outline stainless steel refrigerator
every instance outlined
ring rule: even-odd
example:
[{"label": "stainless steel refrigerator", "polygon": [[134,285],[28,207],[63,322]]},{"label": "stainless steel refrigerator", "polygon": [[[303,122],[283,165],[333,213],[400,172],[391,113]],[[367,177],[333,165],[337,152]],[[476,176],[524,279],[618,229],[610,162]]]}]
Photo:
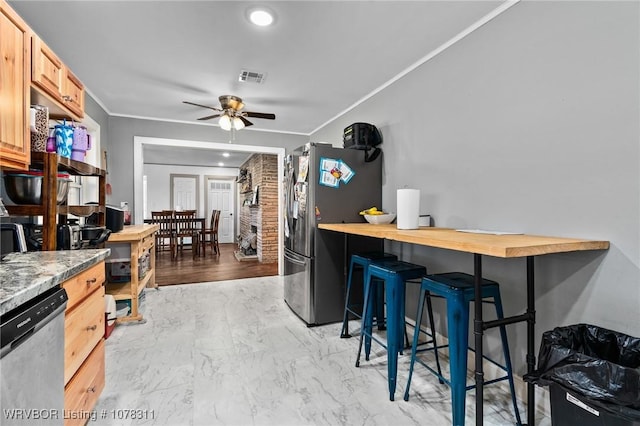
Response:
[{"label": "stainless steel refrigerator", "polygon": [[319,223],[356,223],[365,221],[358,211],[374,206],[382,209],[382,155],[371,161],[365,161],[365,152],[360,150],[335,148],[328,144],[311,143],[297,149],[285,158],[285,208],[284,299],[291,309],[309,326],[341,321],[343,316],[346,281],[346,263],[351,253],[358,251],[381,251],[384,243],[378,239],[354,236],[346,237],[340,233],[316,229]]}]

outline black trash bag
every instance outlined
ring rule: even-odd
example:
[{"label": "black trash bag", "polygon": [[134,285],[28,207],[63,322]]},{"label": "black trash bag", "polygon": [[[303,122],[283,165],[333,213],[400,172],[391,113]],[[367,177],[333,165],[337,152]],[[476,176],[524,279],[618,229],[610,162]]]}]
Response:
[{"label": "black trash bag", "polygon": [[624,334],[588,324],[578,324],[559,328],[543,333],[538,359],[538,369],[524,376],[525,381],[542,386],[546,386],[554,382],[585,397],[592,404],[629,420],[640,420],[640,338],[629,336]]}]

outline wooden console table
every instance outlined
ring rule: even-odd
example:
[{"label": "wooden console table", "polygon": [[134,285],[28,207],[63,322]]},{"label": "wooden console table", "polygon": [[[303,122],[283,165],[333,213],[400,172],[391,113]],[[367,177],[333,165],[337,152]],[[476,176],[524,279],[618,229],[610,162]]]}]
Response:
[{"label": "wooden console table", "polygon": [[[520,234],[505,235],[477,232],[461,232],[453,229],[426,227],[413,230],[398,230],[395,224],[376,225],[365,223],[325,223],[317,225],[319,229],[344,233],[385,239],[389,240],[469,253],[473,254],[474,262],[475,293],[474,310],[476,402],[476,426],[483,425],[483,335],[485,330],[499,326],[522,322],[527,322],[527,373],[534,371],[536,350],[534,339],[535,329],[535,306],[534,257],[547,254],[591,250],[607,250],[610,242],[581,239],[539,236]],[[525,313],[500,320],[484,321],[481,294],[482,272],[482,255],[500,258],[526,258],[526,290],[527,308]],[[534,384],[527,383],[527,425],[534,425],[535,399]],[[396,324],[405,318],[388,318],[387,331],[397,330]],[[388,338],[388,352],[397,351],[396,345],[397,339],[390,334]],[[390,363],[389,369],[398,368]]]},{"label": "wooden console table", "polygon": [[[139,225],[125,226],[122,231],[111,234],[107,242],[107,248],[112,243],[128,243],[130,246],[130,261],[131,277],[130,281],[122,283],[107,283],[106,289],[106,293],[114,296],[114,300],[130,300],[131,306],[131,311],[128,316],[119,318],[115,321],[118,323],[134,321],[142,321],[143,317],[139,312],[139,298],[140,294],[145,287],[157,288],[155,281],[155,233],[160,229],[158,225],[145,224]],[[138,270],[139,258],[146,253],[150,255],[150,267],[143,279],[139,279]]]}]

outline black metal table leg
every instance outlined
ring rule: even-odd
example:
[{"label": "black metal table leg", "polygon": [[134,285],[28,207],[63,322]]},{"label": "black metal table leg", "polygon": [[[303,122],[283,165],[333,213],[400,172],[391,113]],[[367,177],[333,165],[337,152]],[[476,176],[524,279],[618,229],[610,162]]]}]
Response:
[{"label": "black metal table leg", "polygon": [[[534,256],[528,256],[526,261],[527,273],[527,372],[532,373],[535,369],[536,358],[535,357],[535,306],[534,271]],[[528,425],[533,426],[535,423],[535,387],[533,383],[527,383],[527,419]]]},{"label": "black metal table leg", "polygon": [[483,423],[483,397],[484,377],[482,361],[483,359],[483,322],[482,299],[482,259],[480,254],[474,254],[474,276],[475,280],[474,285],[474,324],[475,346],[475,372],[476,394],[476,426],[481,426]]},{"label": "black metal table leg", "polygon": [[343,277],[344,298],[345,302],[344,311],[343,325],[340,336],[342,338],[350,338],[348,320],[349,322],[349,313],[347,312],[347,308],[349,301],[349,294],[347,294],[347,284],[349,264],[348,251],[348,234],[344,233],[344,254]]},{"label": "black metal table leg", "polygon": [[[481,379],[483,379],[482,363],[483,351],[481,331],[502,326],[527,321],[527,351],[526,360],[528,373],[534,372],[535,366],[535,306],[534,271],[534,256],[527,256],[527,309],[524,314],[511,316],[496,320],[484,321],[482,315],[482,306],[478,306],[477,300],[481,292],[482,268],[480,255],[475,254],[474,263],[475,272],[474,289],[476,299],[474,305],[476,311],[474,325],[476,352],[475,351],[476,371],[475,377],[477,389],[476,394],[476,425],[482,425],[482,384]],[[531,383],[527,383],[527,419],[528,423],[523,425],[533,426],[535,422],[535,386]],[[517,415],[518,426],[520,419]]]}]

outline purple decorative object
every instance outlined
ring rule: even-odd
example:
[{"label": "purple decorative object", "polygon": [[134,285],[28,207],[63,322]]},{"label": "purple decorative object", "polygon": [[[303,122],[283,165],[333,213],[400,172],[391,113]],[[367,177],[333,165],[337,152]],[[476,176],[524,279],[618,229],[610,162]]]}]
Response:
[{"label": "purple decorative object", "polygon": [[72,150],[71,157],[72,160],[84,162],[85,156],[86,151],[77,150],[73,149],[75,150]]},{"label": "purple decorative object", "polygon": [[89,144],[87,132],[86,128],[82,126],[78,126],[74,128],[72,149],[79,151],[86,151],[90,148]]},{"label": "purple decorative object", "polygon": [[46,152],[56,152],[56,140],[55,136],[49,136],[47,140],[46,147]]}]

